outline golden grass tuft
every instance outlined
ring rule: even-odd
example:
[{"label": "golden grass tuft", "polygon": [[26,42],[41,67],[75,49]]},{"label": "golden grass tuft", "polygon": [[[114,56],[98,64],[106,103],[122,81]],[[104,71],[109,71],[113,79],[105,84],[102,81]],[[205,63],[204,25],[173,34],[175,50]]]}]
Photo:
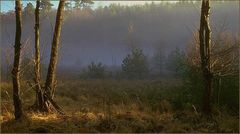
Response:
[{"label": "golden grass tuft", "polygon": [[28,118],[29,117],[33,120],[41,120],[45,121],[54,120],[58,120],[59,118],[57,114],[45,114],[31,113],[32,114],[28,114]]}]

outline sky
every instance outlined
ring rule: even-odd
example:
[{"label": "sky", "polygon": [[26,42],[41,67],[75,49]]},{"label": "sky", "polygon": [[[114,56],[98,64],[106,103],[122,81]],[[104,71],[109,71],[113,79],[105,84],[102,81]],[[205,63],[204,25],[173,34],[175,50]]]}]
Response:
[{"label": "sky", "polygon": [[[96,8],[100,6],[107,6],[111,4],[129,5],[131,6],[132,5],[137,5],[135,4],[140,5],[138,4],[142,5],[146,3],[149,3],[154,2],[152,1],[95,1],[93,5],[92,4],[92,8]],[[14,10],[15,3],[14,0],[0,0],[1,4],[0,3],[1,7],[1,12],[8,12],[6,11]],[[31,0],[23,0],[22,3],[24,8],[27,4],[27,3],[32,2],[34,5],[35,3],[35,2]],[[52,1],[53,7],[56,8],[58,4],[58,1],[54,0],[56,1]],[[171,1],[163,1],[162,3],[177,3],[177,1],[173,1],[175,0]],[[156,3],[160,3],[162,2],[160,1],[154,1]]]}]

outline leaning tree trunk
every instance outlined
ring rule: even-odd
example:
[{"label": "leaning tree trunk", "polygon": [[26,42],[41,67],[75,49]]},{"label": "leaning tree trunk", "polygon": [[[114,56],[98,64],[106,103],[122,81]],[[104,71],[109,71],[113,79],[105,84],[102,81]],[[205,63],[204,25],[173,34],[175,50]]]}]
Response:
[{"label": "leaning tree trunk", "polygon": [[204,84],[203,104],[202,108],[203,112],[208,113],[212,112],[211,111],[211,105],[210,107],[211,99],[211,90],[212,78],[212,74],[210,68],[210,54],[211,36],[211,32],[209,22],[209,13],[210,11],[209,0],[202,0],[201,16],[200,25],[199,35],[200,47],[201,65],[202,70],[203,74]]},{"label": "leaning tree trunk", "polygon": [[57,13],[55,27],[53,39],[52,43],[51,54],[50,61],[48,69],[47,76],[45,84],[44,99],[44,100],[48,105],[49,107],[49,104],[53,104],[52,105],[58,112],[63,113],[59,106],[53,101],[54,90],[56,81],[55,78],[56,68],[57,64],[58,52],[60,37],[61,29],[63,20],[64,6],[65,0],[60,0]]},{"label": "leaning tree trunk", "polygon": [[63,20],[63,18],[64,4],[65,0],[60,0],[58,9],[56,19],[54,34],[52,43],[51,54],[50,61],[48,69],[46,81],[45,85],[45,89],[47,93],[51,98],[53,97],[53,93],[55,86],[55,80],[56,70],[58,55],[59,44],[60,38],[61,29]]},{"label": "leaning tree trunk", "polygon": [[20,70],[20,64],[21,46],[21,42],[22,24],[22,15],[21,0],[16,0],[15,3],[16,23],[16,32],[15,37],[14,56],[14,60],[12,72],[12,76],[13,90],[13,95],[14,109],[14,113],[15,119],[20,119],[23,115],[22,106],[20,96],[20,82],[19,78]]}]

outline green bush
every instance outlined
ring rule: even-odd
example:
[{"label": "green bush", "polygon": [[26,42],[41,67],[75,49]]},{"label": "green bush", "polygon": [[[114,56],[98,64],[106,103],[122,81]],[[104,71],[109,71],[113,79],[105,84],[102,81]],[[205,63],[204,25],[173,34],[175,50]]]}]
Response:
[{"label": "green bush", "polygon": [[148,64],[147,57],[144,55],[142,50],[140,49],[133,49],[130,55],[129,53],[126,58],[123,61],[122,66],[122,70],[124,74],[126,77],[131,79],[136,78],[141,79],[146,77],[148,73]]}]

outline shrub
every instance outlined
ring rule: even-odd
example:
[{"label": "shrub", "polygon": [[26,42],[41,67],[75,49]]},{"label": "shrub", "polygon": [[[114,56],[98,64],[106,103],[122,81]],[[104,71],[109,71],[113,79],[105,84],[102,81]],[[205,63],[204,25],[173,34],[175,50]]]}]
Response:
[{"label": "shrub", "polygon": [[136,78],[142,79],[143,78],[148,74],[148,65],[147,58],[143,53],[141,49],[133,49],[131,52],[131,54],[128,54],[123,61],[122,66],[122,70],[124,74],[126,77],[131,79]]},{"label": "shrub", "polygon": [[89,66],[88,64],[87,70],[83,70],[81,74],[81,78],[86,79],[98,79],[105,78],[106,74],[106,72],[105,68],[102,63],[96,63],[92,62]]},{"label": "shrub", "polygon": [[184,76],[186,71],[187,67],[185,63],[186,62],[186,58],[185,53],[178,48],[177,48],[169,54],[166,62],[166,66],[169,71],[171,71],[176,72],[174,73],[178,76]]}]

